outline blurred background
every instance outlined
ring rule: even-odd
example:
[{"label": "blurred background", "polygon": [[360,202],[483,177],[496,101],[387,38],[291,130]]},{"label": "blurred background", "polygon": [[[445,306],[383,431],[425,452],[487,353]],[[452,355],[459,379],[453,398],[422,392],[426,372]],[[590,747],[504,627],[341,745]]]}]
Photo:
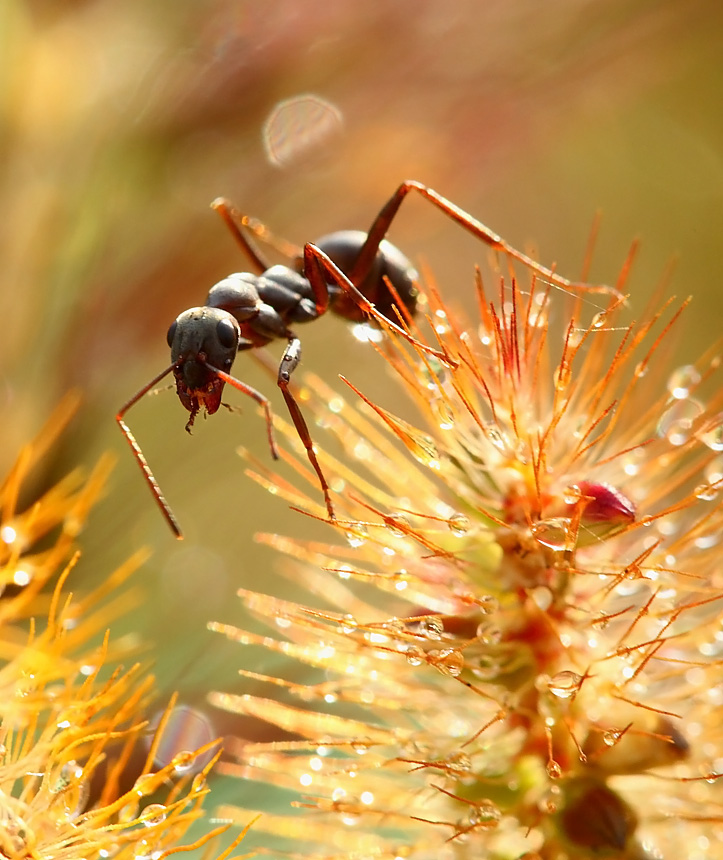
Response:
[{"label": "blurred background", "polygon": [[[269,463],[263,421],[242,395],[226,396],[244,411],[198,421],[192,438],[183,431],[187,415],[172,391],[142,401],[127,418],[186,534],[183,544],[172,539],[113,420],[121,404],[170,362],[165,333],[178,312],[203,302],[210,284],[247,264],[209,202],[222,194],[297,245],[342,228],[364,229],[401,180],[417,178],[450,198],[520,248],[533,247],[541,260],[569,277],[578,276],[595,211],[604,213],[591,279],[612,282],[634,236],[643,242],[631,281],[632,315],[640,313],[671,257],[680,260],[669,291],[696,297],[685,319],[681,363],[719,336],[721,325],[720,238],[723,227],[723,5],[707,0],[496,0],[444,3],[427,0],[277,0],[273,3],[227,0],[4,0],[0,7],[0,147],[2,338],[2,465],[4,470],[68,388],[82,389],[84,405],[56,457],[37,478],[40,486],[79,463],[89,466],[108,448],[120,457],[108,494],[90,520],[79,577],[102,577],[141,544],[155,551],[142,576],[150,599],[127,624],[149,637],[165,691],[180,688],[185,701],[201,707],[207,688],[242,689],[235,670],[252,657],[204,630],[208,619],[242,623],[238,585],[274,591],[274,554],[252,542],[256,531],[328,535],[248,480],[235,450],[240,443]],[[473,307],[472,271],[486,249],[416,196],[405,203],[389,237],[415,261],[428,263],[448,297]],[[389,381],[369,347],[354,340],[342,320],[330,316],[303,329],[304,365],[332,382],[343,371],[370,396],[382,395]],[[273,380],[246,354],[233,368],[240,378],[268,394],[280,415],[286,412]]]}]

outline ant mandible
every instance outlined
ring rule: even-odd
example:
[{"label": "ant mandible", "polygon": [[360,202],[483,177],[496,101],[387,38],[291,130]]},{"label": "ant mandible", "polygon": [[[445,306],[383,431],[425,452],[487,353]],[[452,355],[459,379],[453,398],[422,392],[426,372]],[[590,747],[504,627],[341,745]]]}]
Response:
[{"label": "ant mandible", "polygon": [[277,382],[323,492],[329,519],[336,519],[328,484],[319,464],[306,421],[289,387],[292,375],[301,358],[301,343],[290,326],[315,320],[329,310],[353,322],[370,317],[449,365],[450,357],[417,341],[403,328],[390,320],[394,315],[411,316],[416,312],[417,273],[404,255],[384,238],[406,195],[414,190],[462,227],[496,251],[503,252],[554,285],[576,291],[618,294],[613,288],[569,281],[509,245],[504,239],[432,189],[414,180],[403,181],[377,215],[369,231],[338,231],[306,245],[294,268],[281,265],[270,266],[241,228],[247,221],[226,199],[219,198],[212,203],[258,272],[232,274],[212,287],[204,306],[185,310],[169,327],[167,340],[171,349],[171,364],[138,391],[117,413],[116,419],[167,522],[178,539],[182,538],[181,530],[139,446],[124,420],[125,413],[168,374],[174,373],[178,397],[190,414],[185,430],[189,432],[200,409],[211,415],[219,409],[224,384],[228,384],[259,402],[265,413],[268,440],[273,458],[278,458],[269,399],[228,373],[238,352],[263,346],[278,338],[288,341],[279,366]]}]

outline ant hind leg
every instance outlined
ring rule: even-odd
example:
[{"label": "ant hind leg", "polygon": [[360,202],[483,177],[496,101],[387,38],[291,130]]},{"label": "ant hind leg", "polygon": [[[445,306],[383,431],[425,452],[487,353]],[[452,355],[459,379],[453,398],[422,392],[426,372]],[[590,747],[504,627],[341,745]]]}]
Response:
[{"label": "ant hind leg", "polygon": [[392,321],[378,311],[374,304],[367,299],[357,288],[350,278],[318,247],[310,243],[304,247],[304,274],[316,292],[318,282],[326,283],[325,273],[331,276],[341,289],[348,293],[360,308],[379,323],[381,327],[391,330],[408,341],[414,347],[436,358],[452,368],[459,364],[445,352],[431,347],[415,339],[406,329]]}]

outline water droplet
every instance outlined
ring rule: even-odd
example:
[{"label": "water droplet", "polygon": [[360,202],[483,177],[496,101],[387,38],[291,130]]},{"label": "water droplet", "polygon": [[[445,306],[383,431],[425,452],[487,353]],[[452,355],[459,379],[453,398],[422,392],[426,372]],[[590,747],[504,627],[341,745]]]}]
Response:
[{"label": "water droplet", "polygon": [[469,773],[472,769],[472,763],[470,758],[465,752],[456,752],[447,758],[445,763],[447,766],[448,770],[458,773]]},{"label": "water droplet", "polygon": [[196,757],[195,753],[188,751],[182,751],[173,756],[171,763],[176,773],[180,775],[186,773],[192,769],[194,765]]},{"label": "water droplet", "polygon": [[657,428],[657,432],[660,437],[664,438],[674,446],[680,446],[684,444],[690,439],[694,422],[704,411],[703,406],[696,400],[690,398],[683,400],[679,400],[673,403],[663,414],[659,420]]},{"label": "water droplet", "polygon": [[478,624],[476,631],[476,636],[482,644],[489,645],[497,645],[501,641],[502,635],[502,630],[498,625],[489,620],[484,620]]},{"label": "water droplet", "polygon": [[622,729],[610,729],[603,732],[602,739],[604,744],[609,747],[615,746],[620,740],[623,735]]},{"label": "water droplet", "polygon": [[607,314],[604,310],[597,313],[592,317],[591,324],[591,328],[595,329],[599,329],[603,327],[607,321]]},{"label": "water droplet", "polygon": [[368,531],[366,527],[363,523],[356,523],[349,528],[346,532],[346,537],[347,541],[352,548],[357,548],[363,545],[368,537]]},{"label": "water droplet", "polygon": [[415,458],[424,465],[434,469],[440,469],[439,453],[433,438],[422,432],[412,425],[380,407],[375,407],[375,411],[379,414]]},{"label": "water droplet", "polygon": [[507,447],[506,439],[501,430],[496,425],[488,424],[485,428],[485,433],[489,442],[501,451],[505,451]]},{"label": "water droplet", "polygon": [[559,807],[561,798],[560,786],[553,785],[543,794],[538,803],[538,807],[542,812],[551,814],[556,812]]},{"label": "water droplet", "polygon": [[407,663],[412,666],[420,666],[425,660],[423,651],[417,646],[412,645],[407,649],[406,656]]},{"label": "water droplet", "polygon": [[553,600],[553,592],[548,586],[538,586],[527,592],[532,600],[541,611],[546,612],[552,604]]},{"label": "water droplet", "polygon": [[444,632],[444,623],[442,619],[437,616],[429,616],[424,618],[419,622],[418,627],[419,632],[426,638],[430,640],[440,640]]},{"label": "water droplet", "polygon": [[470,811],[468,818],[469,824],[474,827],[493,828],[497,826],[501,820],[502,814],[498,806],[489,800],[485,799],[476,803]]},{"label": "water droplet", "polygon": [[718,489],[708,484],[703,484],[695,488],[694,494],[698,500],[705,501],[712,501],[716,499],[718,495]]},{"label": "water droplet", "polygon": [[571,375],[571,368],[568,363],[563,363],[556,368],[553,375],[553,382],[556,390],[560,392],[564,391],[570,383]]},{"label": "water droplet", "polygon": [[339,624],[340,628],[343,633],[348,634],[355,632],[358,628],[359,624],[352,614],[346,614],[340,619]]},{"label": "water droplet", "polygon": [[454,428],[455,422],[454,414],[450,406],[446,400],[439,398],[435,404],[435,408],[439,422],[439,428],[442,430],[450,430]]},{"label": "water droplet", "polygon": [[557,673],[547,680],[547,686],[550,692],[555,696],[562,699],[568,699],[574,697],[580,688],[583,677],[577,673],[566,670]]},{"label": "water droplet", "polygon": [[462,672],[465,666],[465,658],[461,651],[454,649],[446,649],[441,651],[433,651],[429,653],[429,657],[433,659],[435,667],[444,674],[447,674],[453,677],[458,677]]},{"label": "water droplet", "polygon": [[723,412],[717,415],[712,417],[698,434],[698,439],[709,448],[713,451],[718,452],[723,451]]},{"label": "water droplet", "polygon": [[476,604],[483,614],[493,614],[499,611],[499,601],[495,596],[487,594],[489,595],[484,595],[475,601]]},{"label": "water droplet", "polygon": [[635,378],[641,378],[647,375],[649,369],[648,362],[642,361],[635,366],[634,373]]},{"label": "water droplet", "polygon": [[369,750],[369,744],[367,741],[359,740],[354,740],[351,744],[352,750],[358,755],[365,755]]},{"label": "water droplet", "polygon": [[583,497],[583,493],[577,484],[573,484],[563,489],[563,500],[565,504],[572,505],[576,504]]},{"label": "water droplet", "polygon": [[7,544],[11,544],[15,541],[17,537],[17,533],[15,529],[9,525],[5,525],[0,528],[0,540]]},{"label": "water droplet", "polygon": [[143,824],[147,827],[157,826],[165,821],[167,813],[166,807],[162,804],[157,803],[148,805],[142,812],[143,820]]},{"label": "water droplet", "polygon": [[705,467],[704,474],[706,480],[712,484],[716,484],[722,480],[723,480],[723,457],[720,456],[715,458]]},{"label": "water droplet", "polygon": [[457,536],[464,536],[469,531],[470,525],[470,521],[468,517],[461,513],[455,513],[446,521],[451,532]]},{"label": "water droplet", "polygon": [[13,574],[13,584],[19,587],[24,587],[28,585],[33,577],[30,571],[24,568],[17,568]]},{"label": "water droplet", "polygon": [[396,537],[403,537],[410,527],[409,519],[405,515],[398,513],[393,513],[385,517],[385,526],[392,535]]},{"label": "water droplet", "polygon": [[530,528],[531,533],[537,542],[549,548],[557,551],[562,550],[571,549],[570,543],[571,541],[570,533],[571,519],[566,517],[555,517],[532,524]]},{"label": "water droplet", "polygon": [[152,773],[146,773],[148,774],[143,774],[136,779],[133,788],[136,794],[140,796],[151,794],[158,788],[158,779],[156,774]]},{"label": "water droplet", "polygon": [[546,766],[546,772],[550,779],[558,779],[562,777],[562,768],[557,762],[553,760],[549,760]]},{"label": "water droplet", "polygon": [[687,398],[694,387],[697,386],[701,379],[701,375],[694,365],[686,365],[680,367],[673,371],[668,380],[667,385],[668,390],[675,399],[681,400]]}]

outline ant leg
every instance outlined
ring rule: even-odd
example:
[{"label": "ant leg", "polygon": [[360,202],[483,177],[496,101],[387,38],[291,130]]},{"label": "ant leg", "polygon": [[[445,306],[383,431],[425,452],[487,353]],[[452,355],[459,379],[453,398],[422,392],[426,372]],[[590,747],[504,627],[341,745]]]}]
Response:
[{"label": "ant leg", "polygon": [[141,399],[144,395],[150,391],[169,373],[177,366],[173,363],[142,388],[120,409],[115,418],[129,445],[133,454],[156,501],[167,522],[177,539],[182,539],[183,536],[177,521],[170,507],[166,501],[138,443],[123,419],[127,411]]},{"label": "ant leg", "polygon": [[252,387],[223,371],[204,361],[204,365],[226,383],[255,400],[264,410],[267,429],[267,436],[271,452],[273,459],[279,459],[278,451],[275,440],[273,428],[273,418],[269,400],[262,394]]},{"label": "ant leg", "polygon": [[381,314],[376,308],[357,288],[350,278],[329,258],[327,254],[315,245],[308,243],[304,249],[304,274],[311,284],[317,294],[317,282],[326,283],[325,272],[333,278],[340,288],[347,292],[361,309],[379,322],[382,327],[392,330],[404,338],[415,347],[435,357],[449,366],[454,367],[459,364],[444,352],[433,348],[415,339],[410,333]]},{"label": "ant leg", "polygon": [[299,339],[292,335],[284,352],[280,363],[277,382],[284,398],[296,430],[306,450],[310,462],[317,474],[324,498],[330,521],[336,519],[330,496],[329,486],[318,461],[308,427],[298,404],[289,390],[291,376],[301,360],[301,344]]},{"label": "ant leg", "polygon": [[406,195],[411,191],[416,191],[462,227],[493,249],[503,252],[554,285],[579,292],[604,293],[621,299],[621,293],[613,287],[572,281],[562,277],[549,268],[545,267],[509,244],[500,236],[460,208],[432,189],[415,180],[408,180],[402,183],[380,211],[367,234],[367,238],[348,277],[355,286],[363,282],[371,268],[381,242],[384,238]]},{"label": "ant leg", "polygon": [[261,222],[254,218],[243,214],[229,201],[224,198],[217,198],[211,204],[211,208],[218,212],[226,224],[237,243],[256,269],[256,274],[261,274],[272,266],[247,233],[252,233],[258,238],[274,247],[283,255],[289,257],[297,257],[301,254],[299,247],[293,244],[274,237],[269,229]]}]

